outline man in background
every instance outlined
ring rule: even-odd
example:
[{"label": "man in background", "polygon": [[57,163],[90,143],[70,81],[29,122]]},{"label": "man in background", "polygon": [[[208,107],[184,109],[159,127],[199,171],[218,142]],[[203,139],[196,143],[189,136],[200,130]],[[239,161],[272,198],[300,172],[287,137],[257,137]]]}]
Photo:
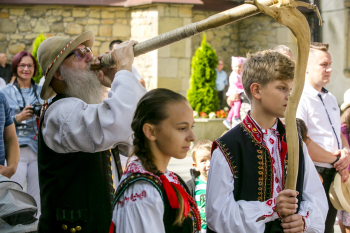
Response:
[{"label": "man in background", "polygon": [[217,68],[215,69],[217,74],[216,83],[216,88],[220,102],[220,109],[223,109],[224,105],[224,91],[225,87],[228,83],[227,79],[227,75],[225,71],[223,70],[224,66],[224,62],[221,60],[219,60],[218,63]]},{"label": "man in background", "polygon": [[6,83],[7,85],[11,80],[12,76],[11,65],[6,63],[7,62],[7,58],[5,53],[0,53],[0,76]]},{"label": "man in background", "polygon": [[328,201],[329,209],[325,224],[325,233],[334,233],[333,227],[335,222],[337,211],[330,201],[328,193],[330,186],[333,181],[335,173],[338,171],[342,177],[344,183],[349,177],[349,146],[347,140],[341,132],[340,110],[336,98],[323,87],[330,81],[332,70],[331,66],[332,62],[331,56],[328,52],[329,45],[325,43],[312,42],[310,48],[309,57],[306,72],[306,81],[297,111],[296,117],[302,119],[305,123],[308,129],[309,138],[325,150],[332,153],[315,153],[309,142],[307,146],[309,154],[314,163],[316,169],[323,179],[323,185]]}]

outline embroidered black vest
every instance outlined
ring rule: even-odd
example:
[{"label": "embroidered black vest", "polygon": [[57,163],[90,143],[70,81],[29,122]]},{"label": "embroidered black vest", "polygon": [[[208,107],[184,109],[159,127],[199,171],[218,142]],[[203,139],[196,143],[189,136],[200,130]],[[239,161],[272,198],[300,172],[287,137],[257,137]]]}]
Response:
[{"label": "embroidered black vest", "polygon": [[[42,129],[44,113],[40,120],[38,143],[38,162],[39,180],[41,199],[41,214],[38,227],[38,232],[42,233],[71,232],[92,232],[107,233],[109,230],[110,222],[112,218],[112,205],[114,192],[111,174],[111,164],[110,151],[105,151],[93,153],[80,152],[72,153],[58,153],[50,149],[43,140]],[[58,94],[53,100],[53,102],[66,97]]]},{"label": "embroidered black vest", "polygon": [[[130,185],[138,181],[147,181],[153,185],[157,189],[160,194],[162,198],[164,206],[164,211],[163,222],[165,229],[165,233],[194,233],[198,232],[198,227],[201,223],[199,214],[197,217],[191,208],[197,208],[194,201],[193,204],[190,201],[191,210],[188,216],[186,217],[181,226],[174,225],[174,221],[177,213],[177,209],[172,209],[169,202],[166,192],[159,180],[153,176],[147,174],[135,173],[128,177],[119,184],[116,192],[114,197],[113,210],[117,204],[119,199],[122,195],[127,189]],[[184,190],[189,194],[188,188],[183,180],[176,174],[175,174]]]},{"label": "embroidered black vest", "polygon": [[[273,168],[271,160],[271,156],[267,147],[263,145],[263,135],[260,129],[251,118],[249,113],[246,118],[238,125],[232,129],[220,138],[214,141],[212,151],[219,147],[228,163],[231,171],[234,177],[234,189],[233,193],[236,201],[242,200],[249,201],[258,201],[263,202],[272,198],[274,186]],[[284,188],[286,176],[288,159],[286,138],[285,133],[285,128],[282,122],[278,120],[277,129],[279,133],[281,145],[280,151],[283,171],[282,187]],[[298,199],[298,203],[301,203],[303,192],[304,170],[305,170],[304,157],[302,143],[299,143],[299,167],[296,190],[299,192]],[[265,232],[283,232],[282,228],[278,220],[266,224]],[[298,205],[298,212],[300,205]],[[207,232],[214,232],[210,230]]]}]

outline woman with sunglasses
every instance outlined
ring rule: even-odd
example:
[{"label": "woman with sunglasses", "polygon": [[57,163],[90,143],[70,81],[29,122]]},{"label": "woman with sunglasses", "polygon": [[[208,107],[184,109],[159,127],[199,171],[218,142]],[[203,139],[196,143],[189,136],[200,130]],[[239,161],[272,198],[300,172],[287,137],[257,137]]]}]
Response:
[{"label": "woman with sunglasses", "polygon": [[37,137],[38,127],[37,129],[38,116],[33,111],[33,105],[38,105],[36,109],[40,108],[39,104],[43,102],[40,97],[40,93],[42,88],[35,83],[32,78],[36,74],[38,67],[35,59],[29,52],[22,51],[15,55],[12,61],[12,71],[16,79],[1,90],[1,92],[4,93],[9,104],[12,117],[15,124],[17,136],[20,147],[20,158],[16,172],[10,179],[23,186],[26,179],[27,181],[27,193],[34,197],[38,207],[38,211],[37,218],[40,214],[40,197],[38,177],[38,166],[37,161],[38,141]]}]

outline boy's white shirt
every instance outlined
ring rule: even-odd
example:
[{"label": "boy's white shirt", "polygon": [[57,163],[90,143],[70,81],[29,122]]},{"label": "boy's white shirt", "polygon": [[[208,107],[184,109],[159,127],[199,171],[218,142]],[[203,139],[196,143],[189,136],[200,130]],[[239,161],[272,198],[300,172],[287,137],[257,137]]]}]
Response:
[{"label": "boy's white shirt", "polygon": [[[236,201],[233,196],[234,186],[234,179],[232,173],[226,160],[219,148],[213,151],[207,185],[206,198],[206,215],[208,228],[219,233],[223,232],[228,233],[238,232],[241,233],[255,233],[264,232],[266,223],[279,218],[276,212],[274,212],[275,203],[275,199],[278,195],[275,188],[272,198],[264,202],[256,201],[243,201],[245,200]],[[328,210],[328,204],[325,192],[322,185],[316,170],[308,154],[305,144],[303,142],[303,149],[305,161],[304,188],[303,193],[303,197],[298,214],[302,215],[305,221],[306,227],[305,232],[324,232],[324,225]],[[283,171],[278,171],[281,167],[275,165],[276,173],[280,173]],[[267,216],[265,219],[257,222],[257,218]],[[269,140],[266,140],[267,145]]]}]

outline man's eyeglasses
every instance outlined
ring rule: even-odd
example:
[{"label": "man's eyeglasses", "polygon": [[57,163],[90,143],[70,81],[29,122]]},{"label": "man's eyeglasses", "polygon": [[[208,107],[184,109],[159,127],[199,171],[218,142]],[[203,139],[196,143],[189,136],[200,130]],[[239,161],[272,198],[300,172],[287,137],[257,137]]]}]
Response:
[{"label": "man's eyeglasses", "polygon": [[29,64],[19,63],[17,64],[20,69],[25,69],[25,67],[29,67],[27,68],[30,69],[34,68],[34,65],[33,64]]},{"label": "man's eyeglasses", "polygon": [[86,53],[86,52],[90,54],[92,56],[93,56],[92,49],[88,47],[83,48],[85,49],[78,48],[74,50],[70,53],[67,55],[65,59],[66,59],[73,55],[74,53],[78,59],[83,59],[85,57]]}]

